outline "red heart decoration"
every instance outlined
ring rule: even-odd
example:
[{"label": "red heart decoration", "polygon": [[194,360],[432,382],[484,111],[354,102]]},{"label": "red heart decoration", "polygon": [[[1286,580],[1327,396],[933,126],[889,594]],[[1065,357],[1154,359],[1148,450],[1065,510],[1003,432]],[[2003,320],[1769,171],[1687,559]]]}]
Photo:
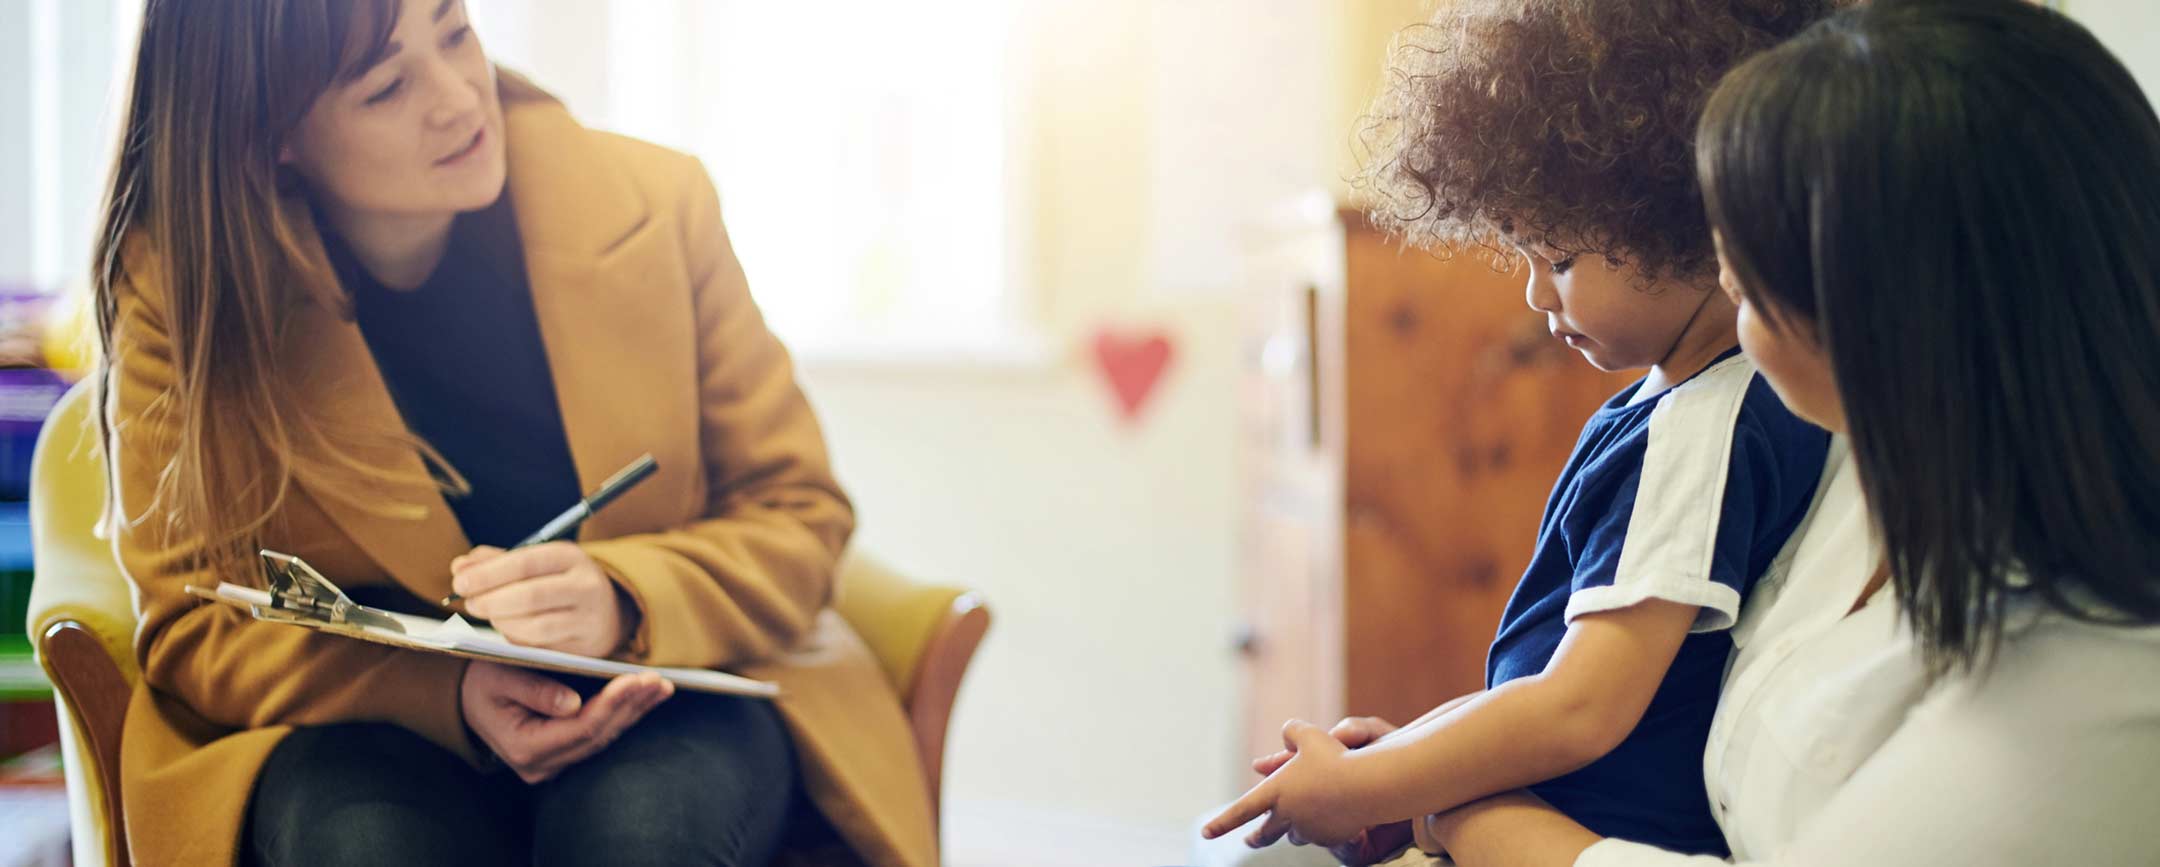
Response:
[{"label": "red heart decoration", "polygon": [[1096,334],[1093,348],[1098,367],[1117,399],[1123,419],[1128,422],[1136,420],[1167,369],[1174,353],[1170,339],[1163,333],[1124,335],[1105,329]]}]

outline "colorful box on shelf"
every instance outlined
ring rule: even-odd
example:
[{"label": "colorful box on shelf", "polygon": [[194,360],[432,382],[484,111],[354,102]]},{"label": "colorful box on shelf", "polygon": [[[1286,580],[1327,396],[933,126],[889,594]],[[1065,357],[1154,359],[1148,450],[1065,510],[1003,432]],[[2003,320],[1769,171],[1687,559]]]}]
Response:
[{"label": "colorful box on shelf", "polygon": [[44,351],[49,316],[54,310],[55,295],[23,286],[0,285],[0,499],[17,500],[28,497],[28,470],[35,441],[47,415],[68,387],[67,379],[47,368]]},{"label": "colorful box on shelf", "polygon": [[42,698],[50,694],[49,685],[33,659],[27,628],[27,610],[33,573],[33,564],[27,502],[0,502],[0,701]]},{"label": "colorful box on shelf", "polygon": [[55,372],[40,368],[0,369],[0,500],[21,500],[27,498],[31,458],[38,436],[47,416],[69,387],[68,382]]}]

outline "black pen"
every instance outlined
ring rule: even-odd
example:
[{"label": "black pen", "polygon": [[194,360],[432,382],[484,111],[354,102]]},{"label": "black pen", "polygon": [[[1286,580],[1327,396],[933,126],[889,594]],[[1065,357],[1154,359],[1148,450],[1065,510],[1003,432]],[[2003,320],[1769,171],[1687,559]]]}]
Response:
[{"label": "black pen", "polygon": [[[635,485],[652,475],[657,469],[657,463],[651,455],[646,454],[602,483],[597,490],[571,506],[555,518],[510,549],[515,550],[565,538],[592,515]],[[439,603],[446,606],[462,601],[463,597],[454,592]]]}]

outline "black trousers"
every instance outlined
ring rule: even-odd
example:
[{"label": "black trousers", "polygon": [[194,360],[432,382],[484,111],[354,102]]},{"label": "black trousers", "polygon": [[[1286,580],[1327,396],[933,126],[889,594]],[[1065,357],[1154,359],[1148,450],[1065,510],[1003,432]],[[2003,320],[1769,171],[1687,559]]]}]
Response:
[{"label": "black trousers", "polygon": [[[792,742],[769,701],[678,691],[600,752],[537,785],[528,785],[507,770],[478,772],[462,759],[400,726],[381,722],[298,727],[272,752],[257,782],[242,843],[242,861],[260,865],[640,865],[762,865],[771,860],[798,803]],[[582,692],[593,691],[592,683],[572,683]]]}]

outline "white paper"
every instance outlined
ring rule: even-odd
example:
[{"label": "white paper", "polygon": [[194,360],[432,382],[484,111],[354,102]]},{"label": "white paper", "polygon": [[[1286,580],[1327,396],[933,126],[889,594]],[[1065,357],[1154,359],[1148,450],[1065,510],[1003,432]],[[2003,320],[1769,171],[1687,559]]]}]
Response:
[{"label": "white paper", "polygon": [[[525,663],[550,665],[600,677],[651,671],[678,685],[714,689],[732,693],[772,697],[780,693],[776,685],[717,671],[702,669],[653,667],[513,644],[493,628],[476,627],[455,613],[448,620],[370,609],[399,621],[404,633],[378,627],[361,627],[363,631],[388,643],[418,649],[457,650],[514,665]],[[216,588],[217,596],[240,604],[267,608],[272,600],[269,593],[260,589],[225,583]]]}]

